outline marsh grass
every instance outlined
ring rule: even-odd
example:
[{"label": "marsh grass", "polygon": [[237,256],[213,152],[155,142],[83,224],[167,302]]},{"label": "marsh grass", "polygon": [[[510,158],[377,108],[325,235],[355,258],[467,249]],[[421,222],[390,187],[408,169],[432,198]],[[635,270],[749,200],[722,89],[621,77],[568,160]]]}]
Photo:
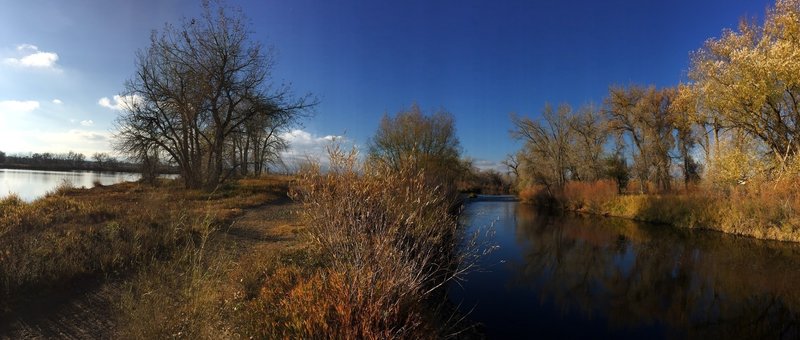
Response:
[{"label": "marsh grass", "polygon": [[800,185],[795,181],[786,179],[773,181],[755,182],[725,188],[695,187],[675,193],[655,194],[616,194],[611,183],[597,182],[571,182],[554,195],[549,195],[540,188],[532,187],[520,191],[520,197],[528,202],[538,204],[545,201],[567,210],[629,218],[649,222],[672,225],[678,227],[706,229],[763,239],[800,242]]},{"label": "marsh grass", "polygon": [[422,173],[404,169],[397,171],[377,165],[360,166],[355,152],[345,152],[335,147],[330,150],[331,159],[330,170],[323,172],[317,167],[308,167],[299,177],[292,196],[302,202],[304,219],[308,226],[309,247],[305,251],[308,258],[315,258],[313,267],[295,263],[275,267],[267,273],[255,297],[247,302],[248,316],[257,327],[255,336],[266,338],[431,338],[444,336],[451,330],[443,317],[431,313],[443,297],[442,288],[472,268],[475,257],[480,255],[475,238],[464,237],[454,216],[448,213],[450,206],[448,196],[427,181]]},{"label": "marsh grass", "polygon": [[76,189],[64,183],[43,198],[27,203],[14,194],[0,200],[0,312],[13,312],[13,305],[21,303],[33,292],[44,294],[80,278],[124,275],[146,264],[173,258],[175,252],[194,242],[208,225],[219,226],[241,214],[242,210],[285,195],[287,178],[265,178],[232,185],[226,194],[213,197],[179,189],[180,185],[167,180],[155,187],[134,183],[125,183],[88,189]]}]

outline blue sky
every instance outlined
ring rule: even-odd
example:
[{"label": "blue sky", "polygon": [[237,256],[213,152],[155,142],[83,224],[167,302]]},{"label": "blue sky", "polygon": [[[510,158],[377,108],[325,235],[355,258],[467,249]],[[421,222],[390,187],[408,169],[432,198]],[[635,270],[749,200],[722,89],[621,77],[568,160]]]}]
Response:
[{"label": "blue sky", "polygon": [[[365,145],[384,113],[393,113],[415,102],[427,110],[446,109],[455,116],[464,154],[486,165],[497,163],[520,146],[509,138],[510,112],[536,117],[546,102],[579,105],[590,102],[601,103],[609,85],[634,83],[670,86],[685,78],[690,52],[699,48],[707,38],[720,36],[722,29],[735,27],[740,17],[761,17],[771,2],[758,0],[696,1],[259,1],[248,2],[229,0],[230,4],[241,7],[252,23],[253,38],[278,49],[278,60],[274,72],[275,82],[290,82],[297,94],[312,93],[321,100],[315,115],[289,136],[295,153],[316,153],[327,136],[343,136],[358,145]],[[150,31],[199,12],[199,0],[121,1],[0,0],[0,152],[78,151],[88,153],[108,150],[113,120],[119,113],[114,96],[123,90],[123,82],[132,75],[135,51],[147,47]]]}]

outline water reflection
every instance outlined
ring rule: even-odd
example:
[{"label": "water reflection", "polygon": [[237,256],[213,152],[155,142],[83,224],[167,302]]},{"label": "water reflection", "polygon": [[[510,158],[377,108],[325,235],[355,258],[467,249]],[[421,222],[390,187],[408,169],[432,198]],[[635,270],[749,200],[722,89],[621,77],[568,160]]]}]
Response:
[{"label": "water reflection", "polygon": [[497,242],[503,250],[483,260],[491,272],[472,273],[462,288],[451,288],[451,298],[468,310],[474,306],[471,318],[485,324],[485,331],[491,337],[525,337],[533,335],[567,337],[587,337],[608,336],[638,338],[645,337],[742,338],[797,338],[800,334],[798,323],[800,304],[800,248],[792,244],[759,241],[711,232],[680,230],[668,227],[639,224],[627,220],[578,215],[557,215],[541,212],[530,206],[505,202],[481,202],[467,207],[462,221],[469,226],[480,226],[496,219]]},{"label": "water reflection", "polygon": [[49,191],[53,190],[65,180],[69,181],[74,187],[92,187],[94,182],[98,182],[104,185],[108,185],[126,181],[134,181],[139,178],[139,174],[129,173],[107,172],[77,171],[48,171],[26,170],[0,169],[0,197],[5,197],[10,193],[14,193],[20,196],[23,200],[30,201],[42,196]]}]

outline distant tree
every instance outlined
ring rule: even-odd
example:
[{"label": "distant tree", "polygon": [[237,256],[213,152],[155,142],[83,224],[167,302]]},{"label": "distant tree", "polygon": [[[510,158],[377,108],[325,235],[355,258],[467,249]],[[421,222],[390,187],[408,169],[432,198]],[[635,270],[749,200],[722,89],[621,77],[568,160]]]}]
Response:
[{"label": "distant tree", "polygon": [[384,115],[376,133],[369,142],[369,157],[370,161],[380,162],[394,169],[398,170],[404,167],[410,167],[424,170],[427,176],[453,187],[457,179],[464,171],[460,158],[460,143],[456,135],[453,115],[442,109],[430,115],[425,115],[416,103],[410,109],[401,111],[394,116]]},{"label": "distant tree", "polygon": [[617,185],[619,191],[621,194],[627,186],[630,178],[630,172],[625,159],[621,152],[615,152],[615,153],[604,158],[605,164],[605,177],[613,179]]},{"label": "distant tree", "polygon": [[508,154],[502,163],[508,170],[508,174],[512,177],[515,182],[519,179],[519,156],[516,154]]},{"label": "distant tree", "polygon": [[[675,90],[675,99],[671,102],[670,106],[675,132],[675,139],[681,163],[681,170],[683,174],[684,186],[686,189],[690,183],[699,181],[700,177],[700,166],[696,159],[691,155],[697,144],[701,144],[700,135],[705,128],[704,122],[698,119],[694,106],[691,100],[687,98],[683,87],[679,86]],[[709,150],[705,146],[704,149]]]},{"label": "distant tree", "polygon": [[276,116],[296,117],[316,103],[307,96],[295,98],[287,86],[273,86],[270,76],[275,61],[271,49],[265,52],[260,44],[251,40],[244,16],[240,11],[233,11],[217,2],[204,2],[201,17],[184,21],[178,26],[167,25],[159,32],[153,32],[148,49],[137,54],[135,75],[126,83],[124,114],[117,119],[116,149],[123,153],[140,158],[152,152],[165,155],[178,165],[185,187],[213,189],[242,163],[229,158],[233,136],[246,130],[245,125],[257,119],[267,122],[286,121],[271,119]]},{"label": "distant tree", "polygon": [[548,190],[563,188],[570,176],[573,165],[570,161],[574,130],[570,128],[572,124],[572,110],[570,106],[565,104],[561,105],[555,110],[548,104],[544,107],[541,120],[533,120],[529,118],[512,115],[512,122],[515,127],[511,132],[513,137],[524,142],[523,149],[520,154],[520,162],[522,166],[522,171],[533,183],[544,185]]},{"label": "distant tree", "polygon": [[5,152],[0,151],[0,163],[5,163],[6,161],[6,156]]},{"label": "distant tree", "polygon": [[609,131],[608,124],[601,111],[592,106],[583,106],[577,113],[573,119],[569,120],[571,130],[573,131],[572,138],[574,138],[571,156],[574,158],[569,161],[574,165],[575,172],[574,176],[576,179],[592,181],[600,179],[604,177],[604,162],[603,158],[606,144],[609,137]]},{"label": "distant tree", "polygon": [[92,155],[92,159],[98,167],[102,167],[107,164],[110,157],[107,153],[103,153],[97,152]]},{"label": "distant tree", "polygon": [[653,180],[661,190],[668,191],[671,187],[671,177],[670,170],[672,163],[671,151],[675,145],[673,117],[670,110],[670,104],[675,95],[671,89],[659,90],[652,87],[635,86],[625,87],[611,87],[606,102],[606,111],[611,129],[625,140],[629,141],[631,146],[634,171],[640,182],[642,191],[646,190],[645,183]]}]

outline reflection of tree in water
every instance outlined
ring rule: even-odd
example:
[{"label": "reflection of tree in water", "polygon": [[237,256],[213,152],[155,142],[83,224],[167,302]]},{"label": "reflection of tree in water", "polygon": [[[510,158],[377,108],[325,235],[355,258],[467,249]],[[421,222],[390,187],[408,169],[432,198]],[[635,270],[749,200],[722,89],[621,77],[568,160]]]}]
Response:
[{"label": "reflection of tree in water", "polygon": [[517,212],[517,239],[523,246],[523,263],[511,262],[510,266],[518,274],[514,285],[535,285],[540,292],[541,301],[550,300],[564,312],[578,312],[589,318],[599,315],[607,315],[611,329],[645,325],[661,324],[673,329],[677,335],[688,335],[692,337],[799,337],[800,331],[800,248],[794,245],[765,242],[708,232],[695,232],[660,226],[643,226],[627,220],[573,215],[560,216],[537,212],[531,207],[520,205]]}]

